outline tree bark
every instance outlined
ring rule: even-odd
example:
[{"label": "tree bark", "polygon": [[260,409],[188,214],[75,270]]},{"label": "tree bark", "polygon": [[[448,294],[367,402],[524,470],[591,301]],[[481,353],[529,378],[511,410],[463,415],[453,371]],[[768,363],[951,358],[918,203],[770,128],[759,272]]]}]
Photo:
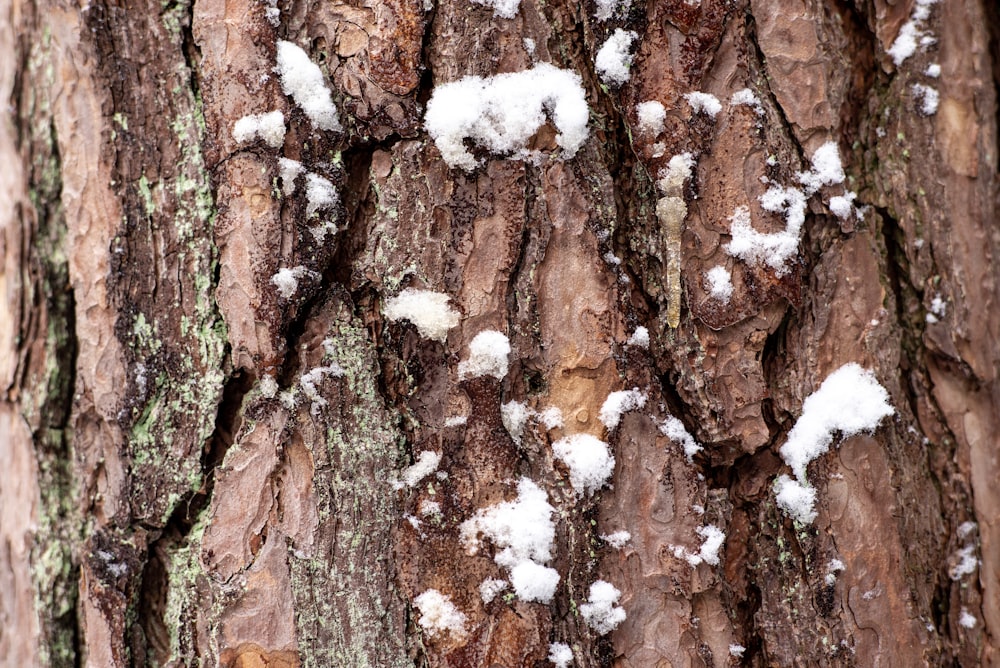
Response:
[{"label": "tree bark", "polygon": [[[8,110],[0,127],[0,385],[0,538],[0,659],[6,665],[543,666],[554,642],[569,645],[575,666],[972,666],[1000,664],[1000,266],[997,85],[1000,80],[1000,11],[990,1],[635,0],[602,19],[593,3],[522,1],[513,16],[467,0],[86,2],[0,0],[0,96]],[[476,169],[451,168],[425,126],[426,102],[447,82],[526,70],[542,62],[579,74],[589,109],[588,138],[574,156],[561,149],[555,115],[530,138],[530,157],[496,154],[470,139]],[[890,395],[894,414],[869,433],[840,438],[807,469],[818,515],[812,523],[791,520],[775,500],[774,480],[790,471],[779,452],[809,398],[832,372],[853,361],[870,370]],[[480,583],[508,577],[489,539],[473,549],[461,526],[486,508],[515,499],[521,478],[535,481],[553,507],[556,592],[549,605],[505,593],[485,602]],[[734,213],[744,206],[758,232],[781,232],[788,221],[760,202],[769,187],[798,185],[818,148],[836,143],[848,178],[810,192],[800,242],[787,269],[750,262],[727,253]],[[319,130],[283,88],[275,70],[278,39],[297,44],[320,67],[338,109],[342,130]],[[609,483],[594,496],[577,493],[553,443],[576,433],[606,441],[616,461]],[[410,287],[445,293],[461,317],[441,341],[384,312],[387,301]],[[459,373],[473,339],[487,329],[504,333],[513,349],[503,378]],[[626,620],[603,635],[580,612],[598,579],[619,588]],[[603,80],[594,59],[616,29],[635,31],[627,82]],[[465,632],[434,632],[415,600],[434,588],[465,615]],[[282,145],[234,138],[238,119],[276,110],[284,114]],[[279,157],[333,183],[339,201],[315,218],[303,176],[291,184]],[[646,401],[610,427],[600,413],[609,393],[636,388]],[[437,474],[411,486],[396,481],[425,450],[441,454]],[[732,272],[733,295],[720,300],[705,273],[719,265]],[[698,557],[709,525],[725,532],[718,562]],[[651,131],[636,110],[646,100],[664,105],[665,126]],[[687,153],[695,164],[690,178],[664,186],[673,158]],[[718,114],[700,112],[685,95],[698,90],[718,98]],[[662,424],[676,417],[703,448],[696,453]],[[856,192],[852,217],[834,215],[829,198]],[[503,417],[512,401],[533,415],[520,430]],[[915,52],[900,59],[897,38],[910,32]],[[294,270],[293,290],[281,289],[280,270]],[[648,347],[631,339],[640,326],[651,334]],[[601,536],[628,531],[622,548]],[[745,88],[757,104],[730,103]],[[538,417],[554,406],[562,424]]]}]

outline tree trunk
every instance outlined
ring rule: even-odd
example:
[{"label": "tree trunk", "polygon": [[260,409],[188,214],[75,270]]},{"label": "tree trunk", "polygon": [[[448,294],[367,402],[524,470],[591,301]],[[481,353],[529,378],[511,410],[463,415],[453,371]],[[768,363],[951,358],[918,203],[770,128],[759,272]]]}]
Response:
[{"label": "tree trunk", "polygon": [[[0,131],[0,295],[0,462],[0,656],[6,665],[545,666],[565,643],[575,666],[974,666],[1000,663],[1000,230],[996,225],[1000,12],[991,0],[908,0],[700,0],[567,2],[439,0],[119,3],[0,2],[0,96],[9,107]],[[810,396],[850,362],[887,391],[893,414],[816,446],[797,488],[816,495],[813,519],[775,496],[793,472],[785,445]],[[493,100],[491,128],[529,125],[521,142],[460,122],[479,97],[446,101],[447,84],[475,74],[480,95],[545,62],[563,70],[562,89],[547,78]],[[324,122],[294,84],[279,50],[295,44],[318,66],[338,111]],[[535,485],[537,526],[515,516],[512,536],[493,529],[491,508],[524,508]],[[565,453],[605,443],[615,462],[608,480]],[[784,241],[784,256],[737,252],[740,219],[751,223],[759,243]],[[517,570],[559,574],[551,598],[523,589]],[[569,99],[578,89],[589,107],[585,138],[571,136]],[[538,526],[555,529],[549,555],[542,547],[510,547]],[[590,594],[600,579],[621,592],[604,617]],[[546,121],[500,107],[545,98]],[[282,112],[280,137],[252,133],[273,110]],[[819,157],[836,145],[847,179]],[[436,306],[410,288],[448,295],[451,307]],[[394,311],[399,295],[417,296],[417,311]],[[452,616],[435,617],[433,599],[454,605]],[[426,112],[437,101],[443,126]]]}]

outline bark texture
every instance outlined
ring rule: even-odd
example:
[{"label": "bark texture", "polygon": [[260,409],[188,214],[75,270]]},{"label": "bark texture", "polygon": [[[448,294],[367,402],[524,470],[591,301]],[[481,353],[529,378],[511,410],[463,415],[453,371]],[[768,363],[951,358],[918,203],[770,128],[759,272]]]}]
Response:
[{"label": "bark texture", "polygon": [[[0,296],[0,659],[5,665],[444,666],[543,666],[555,641],[571,646],[575,666],[971,666],[1000,664],[1000,255],[997,85],[1000,78],[1000,12],[991,1],[635,0],[599,21],[593,3],[522,1],[511,20],[467,0],[86,2],[0,0]],[[434,87],[465,77],[522,71],[541,62],[579,73],[590,110],[588,139],[572,159],[562,155],[549,122],[530,141],[532,160],[493,155],[471,141],[477,169],[450,169],[422,123]],[[851,361],[872,369],[896,411],[874,433],[841,440],[808,468],[819,515],[813,524],[794,523],[776,505],[772,482],[787,469],[778,452],[808,398],[831,372]],[[554,508],[556,593],[548,606],[503,594],[485,603],[478,588],[485,578],[506,578],[489,540],[471,552],[459,526],[483,508],[513,499],[522,475],[537,482]],[[848,180],[810,196],[797,256],[785,273],[727,255],[733,211],[746,206],[757,231],[778,232],[787,224],[759,201],[771,185],[795,185],[816,150],[829,140],[838,144]],[[344,130],[320,131],[284,91],[274,71],[278,39],[298,44],[323,71]],[[617,463],[609,486],[594,496],[578,496],[550,445],[571,433],[607,440]],[[384,302],[409,286],[446,293],[462,317],[441,342],[383,314]],[[484,329],[504,332],[513,350],[505,378],[460,376],[471,340]],[[627,617],[611,634],[597,635],[579,612],[598,578],[617,586]],[[594,57],[617,28],[635,32],[628,81],[619,86],[599,79]],[[430,588],[445,594],[465,616],[465,633],[429,633],[413,600]],[[237,119],[274,110],[284,112],[286,135],[280,148],[233,138]],[[304,178],[282,178],[278,158],[294,159],[338,189],[337,205],[310,216]],[[609,392],[636,388],[648,401],[610,430],[598,417]],[[425,450],[442,454],[438,474],[408,488],[392,482]],[[559,408],[562,426],[530,417],[521,431],[504,424],[501,407],[514,400],[537,412]],[[709,524],[727,534],[718,564],[691,564]],[[684,152],[696,160],[692,176],[671,190],[656,184],[672,158]],[[726,305],[712,295],[705,273],[719,264],[731,270],[735,293]],[[674,415],[704,448],[692,457],[659,427]],[[924,41],[898,64],[887,52],[909,24]],[[663,131],[641,125],[636,105],[654,99],[667,110]],[[718,115],[697,112],[684,96],[696,90],[722,101]],[[856,217],[833,216],[829,197],[856,192]],[[271,279],[282,269],[295,269],[296,289],[285,295]],[[619,549],[600,537],[622,529],[632,538]],[[649,328],[650,346],[628,344],[637,327]],[[753,91],[758,105],[729,104],[741,89]],[[921,85],[940,95],[930,114]]]}]

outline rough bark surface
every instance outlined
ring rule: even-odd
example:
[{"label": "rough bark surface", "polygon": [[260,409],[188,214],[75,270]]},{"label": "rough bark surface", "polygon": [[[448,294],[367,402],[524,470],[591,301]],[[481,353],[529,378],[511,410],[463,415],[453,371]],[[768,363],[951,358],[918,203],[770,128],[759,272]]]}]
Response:
[{"label": "rough bark surface", "polygon": [[[85,2],[0,0],[0,296],[0,660],[4,665],[543,666],[555,641],[571,646],[575,666],[974,666],[1000,663],[1000,255],[997,86],[1000,81],[1000,13],[991,1],[634,0],[600,21],[593,3],[522,1],[511,20],[468,0]],[[493,155],[471,142],[478,168],[450,169],[422,123],[434,87],[463,78],[526,70],[541,62],[579,73],[590,110],[588,139],[571,159],[561,154],[552,123],[531,139],[532,160]],[[870,369],[890,394],[896,414],[872,433],[840,440],[808,469],[819,500],[814,524],[795,523],[776,504],[772,484],[787,468],[778,453],[807,399],[831,372],[851,361]],[[537,482],[554,508],[556,594],[547,606],[505,593],[485,603],[478,587],[485,578],[507,578],[488,539],[472,551],[459,527],[483,508],[512,499],[523,475]],[[810,196],[797,256],[785,272],[729,256],[730,216],[746,206],[756,230],[776,233],[786,225],[758,199],[773,185],[795,185],[818,147],[836,142],[848,179]],[[278,39],[298,44],[321,69],[341,115],[342,131],[320,131],[284,91],[274,71]],[[616,462],[610,484],[594,496],[577,495],[551,444],[574,433],[608,441]],[[462,317],[441,342],[383,314],[384,302],[409,286],[446,293]],[[457,368],[482,330],[503,331],[513,348],[506,377],[461,377]],[[598,636],[579,612],[598,578],[617,586],[627,618],[612,633]],[[465,616],[465,633],[429,633],[413,601],[429,588],[445,593]],[[602,82],[594,58],[617,28],[636,32],[627,82]],[[337,187],[337,205],[310,216],[304,178],[281,178],[279,158],[293,159]],[[280,148],[233,138],[237,119],[274,110],[284,112],[286,135]],[[635,387],[648,401],[610,430],[598,417],[608,393]],[[537,412],[559,408],[561,426],[531,417],[520,432],[504,422],[502,406],[514,400]],[[442,454],[438,473],[411,487],[392,483],[427,450]],[[695,160],[692,177],[674,192],[656,184],[672,158],[684,152]],[[898,64],[888,54],[898,35],[923,10],[915,54]],[[692,563],[709,524],[726,532],[719,563]],[[712,295],[705,273],[719,264],[731,271],[735,291],[727,304]],[[692,457],[659,427],[677,417],[704,448]],[[662,132],[641,125],[635,105],[654,99],[667,110]],[[717,116],[699,112],[683,97],[694,90],[712,94],[723,103]],[[855,192],[856,217],[835,217],[828,200]],[[272,279],[281,269],[296,269],[296,289],[284,295]],[[938,107],[928,114],[919,85],[938,91]],[[600,537],[624,529],[632,538],[617,549]],[[648,348],[627,343],[640,325],[651,333]],[[743,88],[757,96],[758,106],[729,103]]]}]

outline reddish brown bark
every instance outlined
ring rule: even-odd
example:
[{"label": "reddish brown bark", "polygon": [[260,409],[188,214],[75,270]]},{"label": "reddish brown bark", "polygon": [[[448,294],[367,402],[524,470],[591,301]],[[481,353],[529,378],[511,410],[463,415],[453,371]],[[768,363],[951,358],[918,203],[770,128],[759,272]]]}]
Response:
[{"label": "reddish brown bark", "polygon": [[[993,665],[1000,631],[1000,359],[997,125],[1000,19],[992,3],[966,0],[931,5],[918,27],[931,41],[897,64],[888,52],[919,6],[912,2],[639,1],[603,22],[591,3],[522,1],[512,20],[469,1],[277,2],[278,24],[267,21],[267,2],[116,3],[0,2],[0,97],[9,108],[0,128],[0,295],[0,462],[0,657],[10,665],[545,666],[551,642],[568,643],[577,666]],[[422,125],[425,105],[437,86],[462,78],[525,70],[540,62],[579,72],[590,110],[589,138],[572,159],[560,154],[552,122],[532,137],[537,162],[494,155],[470,143],[482,165],[470,172],[450,168]],[[812,525],[795,524],[776,506],[772,483],[787,467],[778,453],[807,398],[832,371],[851,361],[873,370],[896,410],[874,433],[842,440],[808,468],[819,515]],[[507,578],[488,540],[472,554],[460,525],[486,506],[513,499],[521,476],[535,480],[555,508],[557,591],[551,604],[479,596],[483,578]],[[785,273],[729,256],[730,217],[744,205],[762,233],[786,227],[758,198],[772,185],[794,185],[818,146],[837,143],[848,179],[810,198],[797,256]],[[300,45],[323,70],[345,131],[318,132],[272,72],[279,38]],[[578,497],[551,445],[577,432],[607,440],[617,461],[610,485],[593,497]],[[445,292],[462,317],[442,343],[382,314],[383,303],[407,286]],[[332,182],[340,195],[326,239],[312,231],[302,181],[289,193],[278,172],[281,156]],[[475,335],[488,329],[506,333],[513,350],[505,378],[461,378],[457,369]],[[620,588],[627,619],[612,633],[599,637],[579,614],[598,578]],[[637,33],[629,80],[621,87],[602,82],[594,67],[597,51],[617,28]],[[466,634],[429,634],[412,602],[430,587],[441,591],[466,615]],[[284,146],[237,142],[232,127],[240,117],[274,110],[286,117]],[[500,407],[510,401],[562,411],[561,428],[531,420],[521,436],[507,433]],[[610,431],[597,416],[610,391],[644,391],[648,402]],[[441,453],[441,476],[398,490],[391,481],[426,449]],[[709,523],[727,534],[719,565],[688,563]],[[697,162],[677,193],[655,184],[672,157],[687,152]],[[692,459],[657,427],[675,415],[705,448]],[[717,264],[731,269],[735,292],[727,305],[711,295],[705,273]],[[641,129],[635,105],[653,99],[667,109],[664,132]],[[859,216],[845,221],[830,212],[829,197],[856,191]],[[715,117],[692,110],[685,93],[713,93],[723,104]],[[271,277],[301,267],[295,292],[283,297]],[[941,99],[929,115],[913,85],[933,87]],[[758,97],[761,109],[728,103],[744,87]],[[651,332],[649,349],[626,343],[639,325]],[[620,550],[599,538],[620,529],[632,535]],[[440,503],[441,515],[420,515],[429,500]],[[317,368],[316,393],[300,379]]]}]

